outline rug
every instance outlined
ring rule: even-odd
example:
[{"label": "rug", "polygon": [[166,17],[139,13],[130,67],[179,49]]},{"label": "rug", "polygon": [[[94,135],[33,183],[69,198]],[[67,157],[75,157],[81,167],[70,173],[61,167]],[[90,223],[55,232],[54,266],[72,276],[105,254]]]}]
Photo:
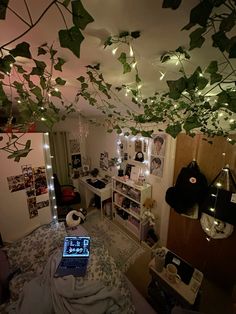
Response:
[{"label": "rug", "polygon": [[84,228],[88,230],[90,236],[97,237],[106,248],[114,259],[118,268],[123,272],[126,272],[130,266],[134,263],[137,258],[145,252],[145,249],[140,246],[139,242],[135,241],[124,232],[112,222],[105,218],[102,221],[101,214],[99,210],[95,210],[87,215],[86,220],[83,225]]}]

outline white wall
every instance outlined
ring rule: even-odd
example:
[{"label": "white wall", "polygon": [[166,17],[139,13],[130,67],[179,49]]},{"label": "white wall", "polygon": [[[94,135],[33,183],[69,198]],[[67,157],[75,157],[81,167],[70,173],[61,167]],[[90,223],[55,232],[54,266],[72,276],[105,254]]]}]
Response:
[{"label": "white wall", "polygon": [[[29,217],[29,213],[27,203],[27,199],[26,190],[22,190],[14,192],[10,192],[8,184],[7,177],[14,176],[22,174],[21,165],[32,165],[32,167],[39,167],[45,165],[43,143],[43,133],[27,133],[22,138],[22,142],[25,143],[29,138],[31,141],[32,150],[27,157],[21,158],[20,162],[16,162],[12,159],[7,159],[8,153],[0,150],[0,218],[0,232],[4,241],[10,242],[20,238],[27,234],[42,224],[49,223],[52,219],[52,215],[50,206],[39,209],[39,215],[31,219]],[[49,197],[48,193],[37,196],[37,202],[48,200]],[[7,138],[6,134],[1,134],[4,139],[0,142],[1,146],[6,142]]]}]

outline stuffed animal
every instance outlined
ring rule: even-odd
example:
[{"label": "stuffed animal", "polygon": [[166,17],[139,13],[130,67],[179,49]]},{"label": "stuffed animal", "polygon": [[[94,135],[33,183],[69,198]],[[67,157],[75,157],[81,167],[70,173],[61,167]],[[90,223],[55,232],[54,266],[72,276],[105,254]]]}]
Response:
[{"label": "stuffed animal", "polygon": [[150,226],[154,226],[155,224],[155,217],[153,213],[151,213],[151,209],[155,206],[155,200],[151,199],[152,198],[147,198],[143,204],[144,210],[142,215],[141,216],[142,220],[144,221],[148,221]]},{"label": "stuffed animal", "polygon": [[80,210],[73,210],[68,213],[66,217],[66,220],[67,226],[72,228],[75,227],[80,224],[84,222],[86,218],[87,210],[82,208],[78,209]]}]

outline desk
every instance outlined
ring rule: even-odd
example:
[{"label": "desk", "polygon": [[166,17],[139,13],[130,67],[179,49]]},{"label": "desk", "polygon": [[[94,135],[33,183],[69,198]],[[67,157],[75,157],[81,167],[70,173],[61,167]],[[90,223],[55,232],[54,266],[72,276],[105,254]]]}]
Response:
[{"label": "desk", "polygon": [[[152,277],[152,289],[155,284],[155,280],[158,284],[157,289],[162,289],[178,304],[180,304],[186,308],[194,308],[200,287],[203,279],[203,275],[198,269],[194,268],[192,277],[188,285],[181,281],[177,283],[173,283],[168,280],[166,275],[166,271],[165,266],[161,272],[157,272],[155,265],[155,257],[149,262],[149,271]],[[154,300],[155,296],[154,295],[151,296]]]},{"label": "desk", "polygon": [[92,177],[87,176],[83,177],[80,177],[78,180],[79,188],[78,188],[81,195],[82,200],[82,204],[84,202],[87,209],[89,207],[91,199],[95,193],[97,195],[100,197],[100,207],[102,211],[102,207],[103,201],[104,201],[112,197],[112,194],[111,183],[109,183],[104,187],[106,188],[99,189],[94,187],[88,183],[87,184],[87,179],[89,179]]}]

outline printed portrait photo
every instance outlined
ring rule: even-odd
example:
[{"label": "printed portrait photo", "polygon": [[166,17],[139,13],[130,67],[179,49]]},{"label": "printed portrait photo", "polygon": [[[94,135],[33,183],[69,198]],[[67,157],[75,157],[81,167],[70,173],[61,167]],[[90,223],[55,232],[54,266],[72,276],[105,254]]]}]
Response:
[{"label": "printed portrait photo", "polygon": [[163,176],[164,159],[163,157],[159,157],[155,156],[152,155],[151,157],[150,170],[150,174],[161,177]]},{"label": "printed portrait photo", "polygon": [[165,154],[166,138],[166,134],[160,133],[153,135],[152,147],[151,154],[157,156],[164,156]]}]

